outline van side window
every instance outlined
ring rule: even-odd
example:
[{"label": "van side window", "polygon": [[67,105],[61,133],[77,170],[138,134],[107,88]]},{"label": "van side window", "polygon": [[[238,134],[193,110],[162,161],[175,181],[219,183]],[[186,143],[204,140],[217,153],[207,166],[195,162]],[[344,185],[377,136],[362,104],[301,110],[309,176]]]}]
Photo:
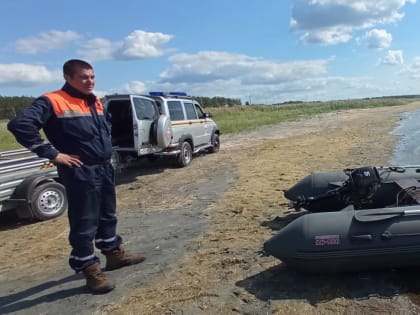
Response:
[{"label": "van side window", "polygon": [[198,119],[197,114],[195,110],[194,104],[191,102],[185,102],[184,100],[184,105],[186,113],[187,119]]},{"label": "van side window", "polygon": [[201,119],[205,118],[205,114],[203,110],[199,104],[195,103],[194,105],[196,110],[198,114],[198,117]]},{"label": "van side window", "polygon": [[185,119],[181,101],[169,101],[167,102],[170,118],[172,121],[183,120]]},{"label": "van side window", "polygon": [[136,113],[136,116],[138,120],[153,120],[157,118],[157,111],[154,102],[150,100],[146,99],[138,98],[134,98],[133,100]]},{"label": "van side window", "polygon": [[162,104],[159,100],[155,100],[155,102],[158,108],[159,112],[159,114],[163,114],[162,105]]}]

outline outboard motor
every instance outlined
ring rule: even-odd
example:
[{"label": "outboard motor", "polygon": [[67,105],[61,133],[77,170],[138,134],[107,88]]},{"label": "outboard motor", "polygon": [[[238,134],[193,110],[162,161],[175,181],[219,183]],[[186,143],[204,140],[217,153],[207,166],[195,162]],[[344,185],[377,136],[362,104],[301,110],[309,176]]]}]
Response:
[{"label": "outboard motor", "polygon": [[346,169],[341,172],[325,173],[315,173],[307,176],[288,190],[284,192],[285,197],[292,202],[288,205],[298,210],[302,208],[314,212],[338,211],[349,205],[353,205],[355,209],[360,209],[370,205],[372,201],[372,197],[381,185],[381,180],[378,171],[375,167],[366,166],[354,169]]},{"label": "outboard motor", "polygon": [[381,181],[379,174],[376,168],[368,166],[354,169],[350,169],[344,170],[349,178],[345,184],[347,187],[348,196],[347,196],[349,204],[353,204],[356,209],[359,209],[364,207],[372,202],[372,198],[375,193],[378,189],[380,187]]}]

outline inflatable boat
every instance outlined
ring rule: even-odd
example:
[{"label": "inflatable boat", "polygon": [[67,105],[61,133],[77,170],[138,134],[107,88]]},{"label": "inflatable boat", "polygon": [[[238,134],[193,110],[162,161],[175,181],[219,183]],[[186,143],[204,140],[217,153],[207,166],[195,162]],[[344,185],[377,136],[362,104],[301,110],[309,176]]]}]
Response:
[{"label": "inflatable boat", "polygon": [[420,203],[420,166],[392,166],[384,167],[367,166],[353,169],[346,169],[340,172],[314,173],[307,176],[301,180],[292,187],[284,192],[284,196],[290,201],[290,206],[298,210],[303,209],[313,212],[325,212],[338,211],[350,205],[352,205],[356,210],[365,209],[375,209],[389,207],[396,207],[413,205]]},{"label": "inflatable boat", "polygon": [[348,272],[420,266],[420,205],[406,206],[377,209],[356,210],[350,205],[340,211],[310,213],[304,214],[293,221],[280,230],[279,233],[264,243],[264,252],[279,259],[290,267],[307,272]]}]

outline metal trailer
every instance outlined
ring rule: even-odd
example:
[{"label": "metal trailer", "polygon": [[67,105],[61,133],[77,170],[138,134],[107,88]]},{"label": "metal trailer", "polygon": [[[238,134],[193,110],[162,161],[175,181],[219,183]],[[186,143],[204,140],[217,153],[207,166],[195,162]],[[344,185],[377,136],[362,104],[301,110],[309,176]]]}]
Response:
[{"label": "metal trailer", "polygon": [[11,211],[15,211],[19,218],[29,219],[42,221],[54,218],[59,216],[65,212],[67,208],[67,199],[64,186],[59,181],[56,167],[50,160],[36,156],[26,149],[19,149],[8,151],[0,152],[0,212]]}]

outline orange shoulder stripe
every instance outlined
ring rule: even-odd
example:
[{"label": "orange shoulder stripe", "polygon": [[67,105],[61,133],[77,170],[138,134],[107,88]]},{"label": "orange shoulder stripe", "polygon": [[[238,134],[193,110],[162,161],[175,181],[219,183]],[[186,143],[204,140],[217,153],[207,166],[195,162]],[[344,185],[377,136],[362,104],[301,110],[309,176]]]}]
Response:
[{"label": "orange shoulder stripe", "polygon": [[[82,99],[73,97],[61,90],[56,91],[44,94],[51,102],[54,111],[57,117],[69,117],[86,116],[90,116],[91,114],[89,107],[86,101]],[[103,114],[103,107],[98,98],[95,105],[98,114],[101,115]]]}]

